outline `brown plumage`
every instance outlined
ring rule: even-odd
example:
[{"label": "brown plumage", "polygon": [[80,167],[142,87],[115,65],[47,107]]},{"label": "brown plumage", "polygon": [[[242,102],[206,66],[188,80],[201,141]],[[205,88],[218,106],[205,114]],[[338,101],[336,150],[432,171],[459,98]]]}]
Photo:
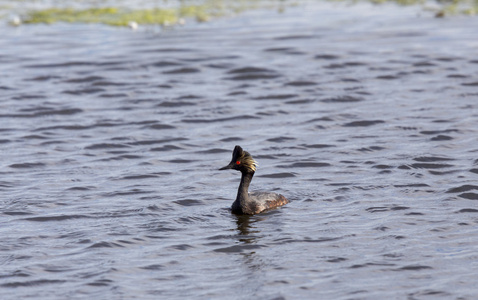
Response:
[{"label": "brown plumage", "polygon": [[240,146],[236,146],[234,149],[231,162],[226,166],[219,170],[234,169],[240,171],[242,175],[236,199],[232,205],[232,212],[239,214],[248,214],[250,215],[259,213],[269,209],[277,208],[290,202],[283,195],[269,192],[255,192],[249,193],[248,189],[253,176],[256,170],[257,164],[256,162],[248,152],[243,150]]}]

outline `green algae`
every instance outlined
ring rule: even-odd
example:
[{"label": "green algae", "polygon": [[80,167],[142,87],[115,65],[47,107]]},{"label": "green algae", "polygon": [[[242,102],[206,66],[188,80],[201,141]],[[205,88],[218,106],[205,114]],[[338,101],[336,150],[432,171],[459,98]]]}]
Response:
[{"label": "green algae", "polygon": [[[111,7],[76,9],[70,8],[53,8],[31,11],[21,18],[24,23],[36,24],[40,23],[49,24],[58,22],[81,23],[99,23],[116,26],[127,26],[133,22],[142,25],[169,25],[182,24],[185,19],[192,19],[199,22],[204,22],[214,18],[241,13],[246,10],[261,8],[276,9],[280,12],[288,6],[300,6],[302,1],[272,0],[267,1],[261,0],[207,0],[190,2],[182,0],[176,6],[164,8],[134,9]],[[478,0],[436,0],[437,6],[428,9],[434,11],[437,17],[460,14],[469,15],[475,15],[478,10]],[[328,0],[330,1],[353,2],[369,2],[377,4],[394,3],[405,6],[414,5],[420,5],[426,8],[429,3],[425,0]]]},{"label": "green algae", "polygon": [[262,2],[272,2],[270,1],[260,1],[242,0],[238,1],[218,0],[208,0],[204,1],[195,1],[195,5],[182,4],[187,1],[181,1],[180,5],[175,7],[167,8],[137,9],[136,10],[123,8],[110,7],[81,9],[65,8],[52,8],[32,11],[26,14],[23,18],[23,22],[29,24],[37,24],[39,23],[50,24],[58,22],[81,23],[101,23],[116,26],[128,26],[132,21],[138,24],[151,25],[172,25],[184,22],[185,19],[192,19],[199,22],[204,22],[217,17],[239,13],[245,10],[252,9],[260,7]]},{"label": "green algae", "polygon": [[464,15],[473,16],[477,14],[478,10],[478,0],[442,0],[437,2],[441,3],[441,9],[437,12],[436,17],[443,17],[447,15],[455,15],[460,14]]},{"label": "green algae", "polygon": [[25,18],[24,23],[41,23],[50,24],[58,22],[81,23],[100,23],[117,26],[127,26],[131,22],[135,22],[138,24],[157,24],[164,25],[177,23],[182,15],[173,9],[160,9],[138,10],[129,10],[110,7],[105,8],[94,8],[79,10],[68,8],[62,9],[54,8],[30,12]]}]

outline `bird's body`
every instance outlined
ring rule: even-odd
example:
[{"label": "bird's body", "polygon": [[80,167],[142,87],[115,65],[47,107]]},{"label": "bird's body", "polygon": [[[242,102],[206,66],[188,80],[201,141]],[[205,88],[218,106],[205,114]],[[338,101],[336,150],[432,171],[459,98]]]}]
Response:
[{"label": "bird's body", "polygon": [[233,152],[232,162],[227,166],[220,169],[220,170],[233,169],[241,171],[242,175],[236,199],[232,205],[232,212],[238,214],[246,214],[251,215],[259,213],[269,209],[279,207],[288,203],[289,201],[282,195],[276,193],[266,192],[255,192],[249,193],[248,191],[250,183],[256,170],[257,163],[248,152],[243,150],[240,146],[236,146]]}]

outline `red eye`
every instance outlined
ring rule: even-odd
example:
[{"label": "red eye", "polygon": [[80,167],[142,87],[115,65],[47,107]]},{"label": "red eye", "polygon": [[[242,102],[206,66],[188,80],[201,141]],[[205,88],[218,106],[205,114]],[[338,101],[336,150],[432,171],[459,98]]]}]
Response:
[{"label": "red eye", "polygon": [[240,161],[236,161],[236,165],[240,165],[242,163]]}]

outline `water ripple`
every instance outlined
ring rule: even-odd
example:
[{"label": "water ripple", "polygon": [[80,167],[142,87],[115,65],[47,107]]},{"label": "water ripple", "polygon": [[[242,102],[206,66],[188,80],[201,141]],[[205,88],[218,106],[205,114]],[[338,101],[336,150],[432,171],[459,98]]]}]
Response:
[{"label": "water ripple", "polygon": [[[280,14],[263,10],[202,24],[132,30],[89,24],[23,25],[2,30],[1,114],[1,168],[0,285],[8,299],[67,299],[79,294],[86,298],[114,298],[221,299],[227,294],[249,299],[305,299],[396,298],[473,299],[476,294],[475,245],[478,190],[476,64],[476,18],[447,18],[446,26],[436,26],[437,19],[416,16],[416,7],[379,6],[372,9],[364,3],[351,6],[317,2],[306,7],[289,7]],[[241,173],[217,170],[229,162],[234,145],[241,145],[259,162],[250,191],[274,191],[292,201],[280,209],[253,216],[236,216],[229,210],[237,195]]]}]

